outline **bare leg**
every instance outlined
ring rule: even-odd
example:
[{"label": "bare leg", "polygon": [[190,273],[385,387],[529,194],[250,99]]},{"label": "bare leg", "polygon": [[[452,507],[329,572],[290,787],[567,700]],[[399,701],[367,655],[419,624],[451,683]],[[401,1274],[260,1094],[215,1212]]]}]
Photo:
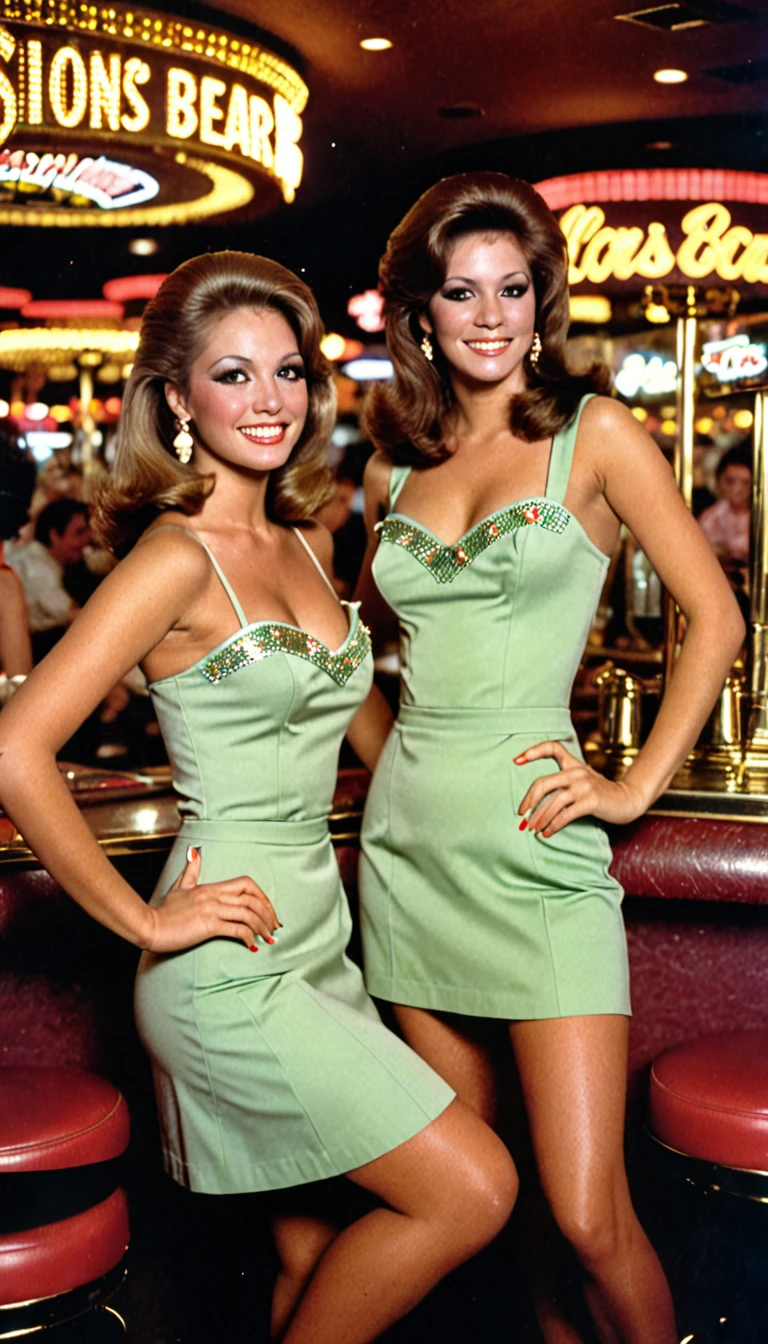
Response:
[{"label": "bare leg", "polygon": [[272,1297],[270,1339],[274,1341],[281,1339],[320,1259],[339,1231],[338,1226],[315,1215],[292,1213],[277,1216],[272,1223],[273,1236],[280,1265]]},{"label": "bare leg", "polygon": [[587,1299],[600,1344],[675,1344],[676,1338],[672,1301],[661,1266],[634,1213],[627,1184],[623,1155],[628,1023],[624,1016],[603,1015],[513,1023],[510,1031],[524,1093],[541,1182],[559,1228],[575,1252],[585,1274]]},{"label": "bare leg", "polygon": [[414,1307],[445,1275],[485,1246],[506,1224],[518,1190],[515,1168],[502,1142],[458,1099],[430,1125],[393,1151],[349,1174],[350,1179],[382,1199],[389,1207],[376,1208],[336,1236],[323,1254],[283,1337],[285,1344],[367,1344]]},{"label": "bare leg", "polygon": [[526,1265],[527,1284],[546,1344],[583,1344],[583,1335],[573,1322],[568,1296],[573,1276],[566,1248],[540,1188],[519,1079],[505,1079],[503,1103],[498,1082],[500,1068],[509,1068],[506,1025],[456,1015],[436,1014],[420,1008],[397,1006],[394,1014],[407,1041],[455,1090],[458,1096],[490,1125],[498,1126],[515,1157],[521,1177],[520,1197],[510,1230],[515,1234],[515,1251]]}]

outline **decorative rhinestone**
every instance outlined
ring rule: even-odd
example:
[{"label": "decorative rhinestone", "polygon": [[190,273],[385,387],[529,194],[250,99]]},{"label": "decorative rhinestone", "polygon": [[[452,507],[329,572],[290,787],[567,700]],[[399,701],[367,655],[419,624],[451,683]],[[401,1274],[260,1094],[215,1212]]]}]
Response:
[{"label": "decorative rhinestone", "polygon": [[204,664],[201,670],[206,679],[215,683],[246,666],[277,653],[292,654],[312,663],[327,674],[342,687],[371,650],[370,630],[360,622],[355,606],[351,632],[339,651],[334,654],[320,641],[302,631],[290,626],[277,627],[263,623],[235,637],[226,648]]},{"label": "decorative rhinestone", "polygon": [[384,519],[380,530],[382,541],[403,545],[424,565],[428,567],[438,583],[451,583],[462,569],[470,564],[501,536],[528,525],[536,525],[556,534],[562,534],[570,521],[570,513],[560,505],[548,500],[529,499],[520,502],[480,523],[461,539],[461,544],[450,547],[438,546],[430,535],[412,524],[394,516]]}]

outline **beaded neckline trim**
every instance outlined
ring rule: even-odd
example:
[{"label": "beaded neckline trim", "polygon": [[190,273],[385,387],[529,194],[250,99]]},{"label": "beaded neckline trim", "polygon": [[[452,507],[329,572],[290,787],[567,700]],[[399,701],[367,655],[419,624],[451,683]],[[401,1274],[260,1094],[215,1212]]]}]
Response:
[{"label": "beaded neckline trim", "polygon": [[521,501],[492,515],[479,523],[453,546],[444,546],[432,535],[403,516],[390,515],[377,525],[382,541],[398,545],[409,551],[432,575],[437,583],[449,583],[502,536],[525,526],[536,525],[558,534],[563,533],[570,519],[570,513],[561,505],[540,498]]},{"label": "beaded neckline trim", "polygon": [[278,653],[293,655],[312,663],[326,673],[340,686],[344,685],[371,650],[370,632],[360,619],[357,604],[345,604],[351,608],[350,630],[346,640],[336,652],[332,652],[326,645],[306,632],[288,624],[277,622],[261,622],[249,627],[237,635],[203,663],[200,670],[207,680],[215,684],[245,667]]}]

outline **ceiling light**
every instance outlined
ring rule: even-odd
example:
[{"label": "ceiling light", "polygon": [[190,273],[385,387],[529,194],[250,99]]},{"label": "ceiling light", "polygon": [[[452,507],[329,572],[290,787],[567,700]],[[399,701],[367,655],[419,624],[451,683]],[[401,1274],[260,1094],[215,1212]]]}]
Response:
[{"label": "ceiling light", "polygon": [[670,68],[666,68],[655,71],[653,75],[654,80],[662,84],[678,84],[687,81],[688,75],[686,71]]},{"label": "ceiling light", "polygon": [[752,412],[747,409],[738,409],[733,416],[733,422],[735,427],[739,429],[748,429],[752,427],[754,417]]},{"label": "ceiling light", "polygon": [[391,49],[393,45],[392,41],[382,37],[372,37],[360,41],[360,47],[365,50],[370,51],[381,51]]},{"label": "ceiling light", "polygon": [[325,335],[320,344],[321,351],[328,360],[333,361],[340,359],[344,355],[347,344],[343,336],[337,333],[331,332]]},{"label": "ceiling light", "polygon": [[130,240],[128,244],[128,249],[133,255],[142,256],[146,256],[154,254],[158,249],[158,244],[155,239],[139,237]]},{"label": "ceiling light", "polygon": [[570,297],[570,316],[572,321],[578,321],[601,324],[610,321],[612,314],[611,301],[602,295],[575,295]]}]

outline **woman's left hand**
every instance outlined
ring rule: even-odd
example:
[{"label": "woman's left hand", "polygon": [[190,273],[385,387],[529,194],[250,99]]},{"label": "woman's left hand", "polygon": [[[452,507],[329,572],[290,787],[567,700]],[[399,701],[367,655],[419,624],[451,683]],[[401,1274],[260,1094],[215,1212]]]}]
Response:
[{"label": "woman's left hand", "polygon": [[633,820],[647,811],[648,802],[637,789],[625,780],[614,782],[607,779],[573,755],[559,741],[546,741],[530,748],[514,759],[517,766],[545,758],[553,758],[559,766],[559,772],[539,777],[527,791],[518,809],[523,818],[520,829],[529,829],[547,839],[575,819],[589,815],[611,823],[623,824]]}]

